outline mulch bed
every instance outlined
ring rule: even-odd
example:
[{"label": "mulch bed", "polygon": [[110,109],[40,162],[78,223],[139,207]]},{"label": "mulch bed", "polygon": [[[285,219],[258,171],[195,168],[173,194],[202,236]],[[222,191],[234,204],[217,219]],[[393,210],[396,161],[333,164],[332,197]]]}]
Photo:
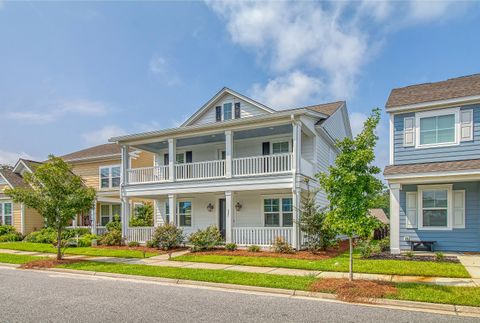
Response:
[{"label": "mulch bed", "polygon": [[55,259],[51,258],[53,259],[45,259],[35,260],[21,265],[20,268],[25,269],[38,269],[53,268],[59,265],[76,263],[84,261],[85,260],[79,259],[65,259],[59,260]]},{"label": "mulch bed", "polygon": [[[92,248],[104,249],[119,250],[125,250],[138,251],[152,253],[156,253],[159,255],[168,253],[166,252],[168,251],[157,249],[158,248],[153,248],[142,246],[135,247],[123,246],[103,246],[99,245]],[[175,252],[182,251],[188,249],[186,248],[176,248],[178,249],[173,249],[170,251]]]},{"label": "mulch bed", "polygon": [[333,278],[329,279],[320,279],[314,282],[310,287],[311,291],[316,292],[322,292],[335,293],[338,300],[350,302],[372,303],[375,299],[384,297],[390,295],[395,294],[397,291],[396,287],[391,283],[379,281],[361,280],[356,280],[350,281],[347,279],[342,279]]},{"label": "mulch bed", "polygon": [[345,252],[349,248],[348,241],[343,241],[339,244],[338,248],[330,249],[326,251],[321,251],[314,254],[309,251],[300,251],[290,254],[278,253],[269,251],[251,252],[247,250],[240,250],[230,251],[223,249],[218,249],[210,251],[196,252],[192,253],[192,255],[211,255],[234,256],[263,257],[288,258],[292,259],[315,260],[319,260],[332,258],[337,256]]},{"label": "mulch bed", "polygon": [[411,257],[409,257],[404,254],[395,255],[388,252],[382,252],[381,254],[373,255],[365,259],[386,260],[399,260],[412,261],[439,262],[458,263],[460,262],[458,258],[454,256],[445,256],[442,260],[437,260],[434,255],[414,255]]}]

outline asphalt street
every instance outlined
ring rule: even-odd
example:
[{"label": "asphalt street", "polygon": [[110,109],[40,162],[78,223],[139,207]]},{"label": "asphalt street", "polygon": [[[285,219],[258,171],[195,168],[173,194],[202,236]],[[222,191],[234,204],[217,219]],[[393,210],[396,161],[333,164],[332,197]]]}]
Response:
[{"label": "asphalt street", "polygon": [[473,318],[408,311],[296,298],[214,290],[210,289],[180,286],[174,286],[150,282],[48,272],[29,271],[0,267],[0,322],[184,322],[342,322],[390,322],[480,322],[480,318]]}]

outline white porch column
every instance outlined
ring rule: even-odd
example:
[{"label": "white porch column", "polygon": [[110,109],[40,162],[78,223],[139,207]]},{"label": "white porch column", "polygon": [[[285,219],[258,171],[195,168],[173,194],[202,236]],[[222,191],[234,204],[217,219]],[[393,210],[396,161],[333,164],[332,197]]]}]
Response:
[{"label": "white porch column", "polygon": [[292,238],[292,247],[298,250],[299,250],[301,246],[300,239],[300,233],[299,224],[301,208],[301,190],[298,188],[292,190],[293,217]]},{"label": "white porch column", "polygon": [[125,240],[127,238],[128,222],[129,217],[130,213],[130,203],[129,198],[124,196],[121,200],[121,214],[122,232],[122,236]]},{"label": "white porch column", "polygon": [[301,132],[302,127],[301,123],[297,121],[292,122],[293,134],[292,157],[292,170],[294,178],[294,185],[296,181],[296,174],[300,174],[301,156],[301,136],[302,130]]},{"label": "white porch column", "polygon": [[122,145],[121,150],[121,163],[122,167],[121,170],[121,181],[122,185],[124,185],[128,184],[129,179],[128,178],[128,171],[130,168],[129,146],[125,145]]},{"label": "white porch column", "polygon": [[168,195],[169,211],[169,219],[170,223],[174,223],[177,227],[178,226],[177,211],[176,194],[170,194]]},{"label": "white porch column", "polygon": [[90,219],[91,233],[93,234],[97,234],[97,225],[96,208],[96,200],[95,200],[92,206],[90,213]]},{"label": "white porch column", "polygon": [[169,181],[173,182],[175,179],[175,169],[174,164],[175,166],[176,148],[176,140],[172,138],[168,140],[168,147],[169,167]]},{"label": "white porch column", "polygon": [[233,192],[231,191],[226,191],[225,193],[226,207],[226,214],[225,233],[225,237],[226,243],[231,243],[232,241],[233,213],[234,208],[233,203]]},{"label": "white porch column", "polygon": [[78,215],[79,214],[75,215],[75,217],[72,221],[72,225],[75,229],[77,227],[77,223]]},{"label": "white porch column", "polygon": [[232,165],[233,145],[233,138],[232,131],[228,130],[226,131],[225,132],[225,156],[226,154],[225,161],[226,168],[225,171],[225,176],[230,179],[233,175],[232,170]]},{"label": "white porch column", "polygon": [[401,184],[390,184],[390,245],[390,249],[392,254],[400,254],[400,196]]}]

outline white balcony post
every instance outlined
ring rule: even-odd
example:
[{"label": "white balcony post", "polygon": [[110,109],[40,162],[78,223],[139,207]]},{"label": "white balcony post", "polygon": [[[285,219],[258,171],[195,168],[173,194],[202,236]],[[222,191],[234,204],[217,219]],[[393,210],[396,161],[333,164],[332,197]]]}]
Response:
[{"label": "white balcony post", "polygon": [[172,224],[172,222],[177,226],[178,226],[177,211],[176,195],[174,194],[170,194],[168,195],[169,211],[169,220]]},{"label": "white balcony post", "polygon": [[121,171],[121,184],[124,185],[128,184],[129,181],[128,176],[128,171],[130,168],[129,146],[125,145],[122,145],[121,150],[121,162],[122,166]]},{"label": "white balcony post", "polygon": [[401,184],[390,184],[390,249],[392,254],[400,254],[400,196]]},{"label": "white balcony post", "polygon": [[173,182],[175,179],[175,168],[176,144],[176,140],[171,138],[172,139],[168,139],[168,147],[169,167],[169,181]]},{"label": "white balcony post", "polygon": [[225,233],[225,237],[226,243],[231,243],[232,241],[233,215],[234,217],[233,212],[234,208],[233,203],[233,193],[230,191],[226,191],[225,193],[226,207],[226,214]]},{"label": "white balcony post", "polygon": [[77,223],[78,215],[79,214],[75,215],[75,217],[72,221],[72,225],[75,229],[77,227]]},{"label": "white balcony post", "polygon": [[294,185],[296,181],[296,175],[300,173],[301,155],[301,123],[297,121],[294,121],[292,125],[293,131],[293,137],[292,158],[292,171],[294,179]]},{"label": "white balcony post", "polygon": [[293,213],[293,217],[292,240],[292,247],[298,250],[299,250],[301,246],[300,241],[300,235],[299,224],[301,209],[301,190],[297,188],[292,190],[292,195]]},{"label": "white balcony post", "polygon": [[95,200],[92,206],[90,213],[90,219],[91,233],[93,234],[97,234],[97,226],[96,209],[96,200]]},{"label": "white balcony post", "polygon": [[121,210],[122,236],[125,240],[127,238],[128,222],[129,217],[130,213],[130,203],[129,198],[125,197],[122,197],[121,202]]},{"label": "white balcony post", "polygon": [[228,130],[226,131],[225,132],[225,166],[226,164],[225,174],[227,178],[231,178],[233,174],[232,173],[232,165],[233,145],[233,138],[232,131]]}]

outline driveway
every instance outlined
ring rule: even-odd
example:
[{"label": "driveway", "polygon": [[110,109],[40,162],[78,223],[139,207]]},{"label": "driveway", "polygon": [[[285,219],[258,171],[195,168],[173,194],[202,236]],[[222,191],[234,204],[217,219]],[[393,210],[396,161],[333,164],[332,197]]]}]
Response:
[{"label": "driveway", "polygon": [[388,322],[478,322],[478,318],[470,318],[381,308],[305,299],[242,293],[181,286],[171,286],[150,282],[48,272],[24,271],[0,266],[0,304],[1,322],[168,322],[276,322]]}]

